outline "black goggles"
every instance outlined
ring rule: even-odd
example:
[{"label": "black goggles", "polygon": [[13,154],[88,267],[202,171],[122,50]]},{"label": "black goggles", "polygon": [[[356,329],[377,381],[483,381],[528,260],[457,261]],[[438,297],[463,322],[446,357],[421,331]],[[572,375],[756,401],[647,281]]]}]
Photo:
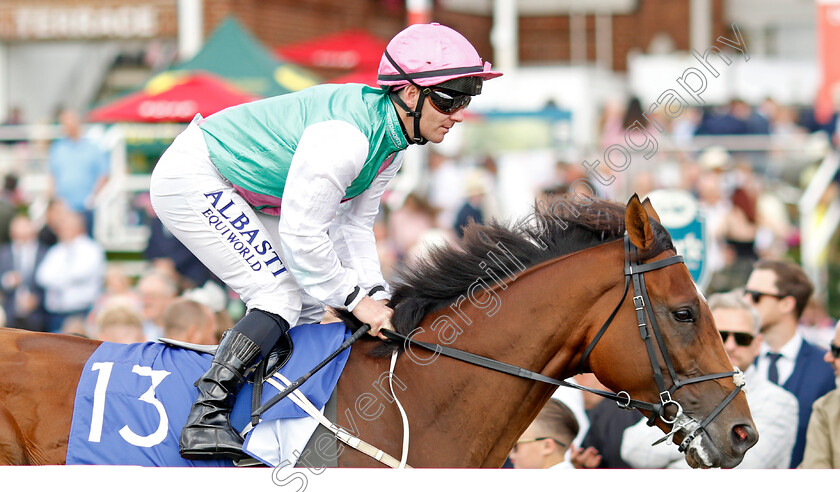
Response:
[{"label": "black goggles", "polygon": [[754,335],[748,333],[740,332],[719,331],[721,337],[723,342],[726,343],[731,334],[734,338],[736,345],[743,347],[746,347],[753,343]]},{"label": "black goggles", "polygon": [[426,94],[430,102],[435,109],[441,113],[449,115],[456,112],[461,109],[466,108],[469,104],[471,100],[471,96],[467,94],[462,93],[439,88],[432,87],[427,89]]},{"label": "black goggles", "polygon": [[830,349],[832,356],[836,359],[840,359],[840,346],[838,346],[833,343],[830,344]]}]

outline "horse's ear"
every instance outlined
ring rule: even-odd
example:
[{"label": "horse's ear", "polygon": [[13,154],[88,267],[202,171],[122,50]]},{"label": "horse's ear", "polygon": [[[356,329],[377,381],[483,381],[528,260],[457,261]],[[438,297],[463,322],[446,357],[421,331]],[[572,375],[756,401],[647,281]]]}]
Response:
[{"label": "horse's ear", "polygon": [[642,204],[637,194],[634,193],[627,205],[625,216],[625,225],[630,241],[640,250],[644,250],[651,246],[654,242],[654,234],[648,214],[645,208]]},{"label": "horse's ear", "polygon": [[661,223],[661,221],[651,202],[649,198],[646,197],[642,203],[644,210],[648,213],[649,217]]}]

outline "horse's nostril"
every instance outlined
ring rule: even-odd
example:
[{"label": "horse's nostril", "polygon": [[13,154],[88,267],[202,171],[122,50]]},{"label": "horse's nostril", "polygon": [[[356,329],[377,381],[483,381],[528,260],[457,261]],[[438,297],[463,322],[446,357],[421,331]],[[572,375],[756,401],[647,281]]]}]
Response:
[{"label": "horse's nostril", "polygon": [[737,424],[732,427],[731,432],[731,437],[733,444],[737,449],[741,449],[745,451],[751,447],[756,443],[758,435],[752,426],[748,424]]},{"label": "horse's nostril", "polygon": [[736,425],[733,429],[733,432],[738,440],[743,442],[744,441],[748,438],[748,433],[744,427],[744,426],[740,425]]}]

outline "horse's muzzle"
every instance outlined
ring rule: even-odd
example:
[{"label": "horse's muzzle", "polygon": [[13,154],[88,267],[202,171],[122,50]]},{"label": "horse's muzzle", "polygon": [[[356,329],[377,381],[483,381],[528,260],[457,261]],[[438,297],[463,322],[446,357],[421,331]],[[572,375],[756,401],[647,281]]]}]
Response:
[{"label": "horse's muzzle", "polygon": [[733,425],[729,430],[728,437],[728,443],[723,444],[728,450],[716,444],[705,432],[701,432],[695,440],[691,443],[686,451],[686,460],[692,468],[709,468],[713,467],[728,468],[734,468],[742,462],[745,454],[758,440],[758,434],[751,424],[746,422]]}]

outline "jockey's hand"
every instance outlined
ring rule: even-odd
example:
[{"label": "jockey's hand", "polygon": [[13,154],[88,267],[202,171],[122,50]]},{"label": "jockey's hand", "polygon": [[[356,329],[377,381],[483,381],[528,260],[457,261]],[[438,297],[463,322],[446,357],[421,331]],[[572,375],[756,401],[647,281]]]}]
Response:
[{"label": "jockey's hand", "polygon": [[365,296],[357,305],[352,312],[359,320],[371,326],[371,329],[367,332],[372,336],[377,336],[383,340],[387,340],[386,335],[379,333],[383,329],[394,331],[391,321],[393,314],[393,310],[382,303],[374,300],[370,296]]}]

